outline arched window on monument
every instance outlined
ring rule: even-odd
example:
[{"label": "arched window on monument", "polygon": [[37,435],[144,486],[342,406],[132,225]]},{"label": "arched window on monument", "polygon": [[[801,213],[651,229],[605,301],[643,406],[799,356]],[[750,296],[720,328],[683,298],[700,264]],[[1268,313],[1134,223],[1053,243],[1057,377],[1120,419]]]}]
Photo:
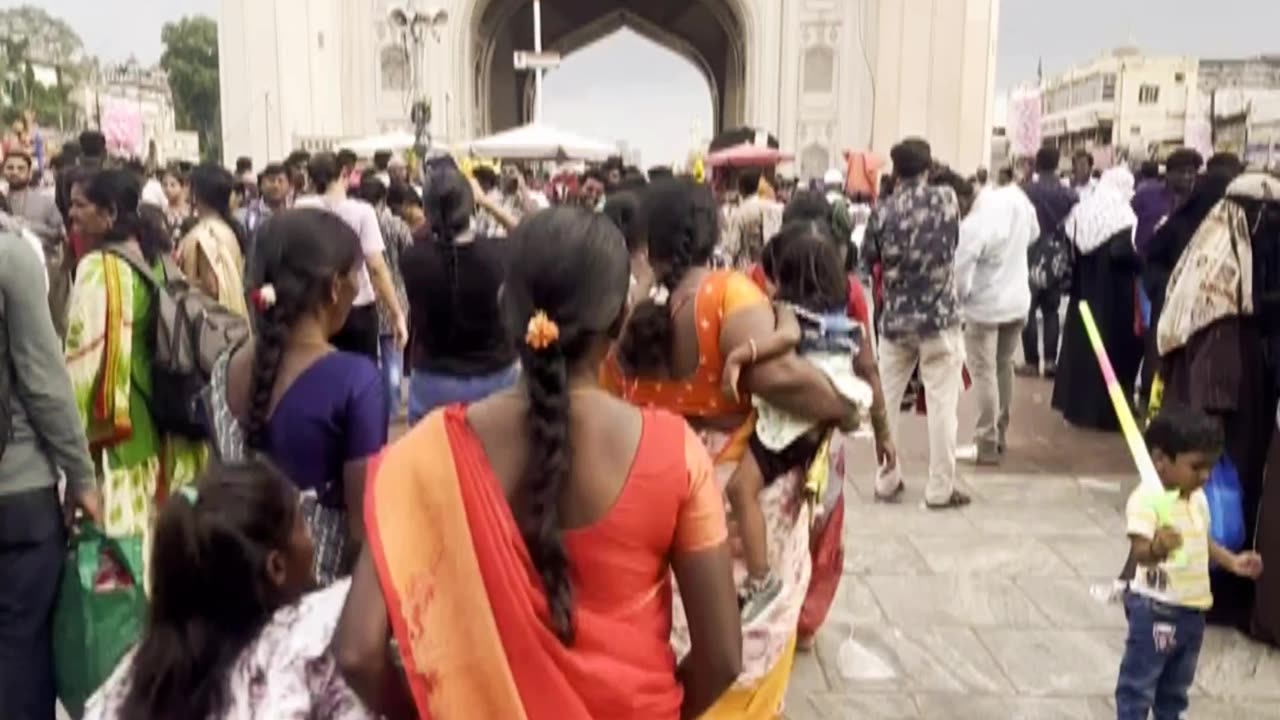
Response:
[{"label": "arched window on monument", "polygon": [[401,92],[409,90],[409,58],[407,50],[401,45],[388,45],[381,50],[380,62],[381,84],[383,90]]},{"label": "arched window on monument", "polygon": [[834,52],[830,47],[823,45],[815,45],[806,50],[803,57],[803,87],[805,93],[827,93],[832,90],[834,78]]},{"label": "arched window on monument", "polygon": [[800,176],[805,179],[820,178],[829,168],[830,154],[827,148],[815,143],[804,148],[800,157]]}]

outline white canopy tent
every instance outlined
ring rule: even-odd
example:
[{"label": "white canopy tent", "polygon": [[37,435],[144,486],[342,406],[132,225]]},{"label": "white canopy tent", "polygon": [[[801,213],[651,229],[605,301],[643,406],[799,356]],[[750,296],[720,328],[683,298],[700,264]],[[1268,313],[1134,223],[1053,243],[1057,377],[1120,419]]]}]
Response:
[{"label": "white canopy tent", "polygon": [[349,149],[361,156],[370,156],[376,152],[385,150],[395,152],[413,148],[415,138],[413,133],[405,131],[394,132],[349,139],[335,144],[335,149]]},{"label": "white canopy tent", "polygon": [[462,148],[474,155],[493,158],[517,160],[555,160],[562,161],[572,159],[600,161],[618,153],[616,145],[599,141],[559,130],[541,123],[532,123],[468,142]]}]

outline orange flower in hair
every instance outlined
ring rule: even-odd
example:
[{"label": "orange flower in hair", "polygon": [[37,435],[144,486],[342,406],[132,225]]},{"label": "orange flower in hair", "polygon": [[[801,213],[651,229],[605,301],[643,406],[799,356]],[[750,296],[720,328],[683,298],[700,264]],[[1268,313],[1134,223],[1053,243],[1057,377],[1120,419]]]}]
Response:
[{"label": "orange flower in hair", "polygon": [[535,350],[539,351],[544,350],[554,343],[559,339],[559,327],[544,311],[537,311],[529,320],[525,337],[526,343]]}]

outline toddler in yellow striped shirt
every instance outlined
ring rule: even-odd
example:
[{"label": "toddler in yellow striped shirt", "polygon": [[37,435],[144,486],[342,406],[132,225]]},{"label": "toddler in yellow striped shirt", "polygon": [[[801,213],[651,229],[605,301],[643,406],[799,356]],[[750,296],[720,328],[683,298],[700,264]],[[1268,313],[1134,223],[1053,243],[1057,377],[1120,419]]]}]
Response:
[{"label": "toddler in yellow striped shirt", "polygon": [[1262,558],[1255,552],[1233,553],[1214,542],[1210,535],[1210,509],[1203,488],[1224,444],[1219,421],[1204,414],[1179,407],[1167,407],[1149,424],[1145,438],[1164,489],[1140,487],[1130,496],[1126,511],[1131,561],[1138,565],[1125,600],[1130,626],[1116,690],[1117,720],[1146,720],[1152,711],[1156,720],[1179,720],[1188,708],[1188,691],[1193,681],[1205,629],[1205,613],[1213,604],[1208,570],[1211,562],[1239,576],[1255,578],[1262,572]]}]

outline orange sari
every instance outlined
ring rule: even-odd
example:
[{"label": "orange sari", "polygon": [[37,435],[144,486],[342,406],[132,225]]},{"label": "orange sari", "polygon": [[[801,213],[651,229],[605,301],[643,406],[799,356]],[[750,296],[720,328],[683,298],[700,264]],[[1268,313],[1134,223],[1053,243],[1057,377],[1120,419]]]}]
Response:
[{"label": "orange sari", "polygon": [[547,599],[507,502],[460,405],[433,412],[386,452],[367,487],[365,510],[370,545],[412,696],[421,719],[475,718],[588,720],[601,717],[670,720],[678,718],[683,695],[675,677],[676,658],[668,642],[672,613],[669,559],[672,550],[690,552],[713,547],[727,538],[723,510],[707,453],[680,417],[646,410],[641,442],[624,488],[608,514],[588,527],[563,533],[574,587],[575,643],[566,648],[549,628]]},{"label": "orange sari", "polygon": [[[769,563],[783,582],[783,591],[757,624],[743,635],[743,672],[734,688],[725,694],[700,720],[769,720],[779,717],[794,659],[797,625],[810,579],[809,531],[802,512],[804,473],[795,471],[779,478],[759,495],[767,526]],[[601,384],[637,405],[662,408],[692,418],[713,418],[747,414],[751,408],[749,397],[736,402],[725,398],[721,389],[723,358],[720,348],[720,334],[726,320],[734,313],[768,303],[766,296],[745,274],[729,271],[708,273],[693,298],[699,350],[699,365],[691,377],[679,380],[659,380],[625,377],[615,357],[606,362]],[[715,459],[717,481],[723,488],[741,458],[755,425],[753,415],[733,433],[704,430],[700,434]],[[689,649],[689,631],[677,595],[675,623],[671,640],[679,652]],[[734,575],[740,584],[747,571],[736,546]]]}]

